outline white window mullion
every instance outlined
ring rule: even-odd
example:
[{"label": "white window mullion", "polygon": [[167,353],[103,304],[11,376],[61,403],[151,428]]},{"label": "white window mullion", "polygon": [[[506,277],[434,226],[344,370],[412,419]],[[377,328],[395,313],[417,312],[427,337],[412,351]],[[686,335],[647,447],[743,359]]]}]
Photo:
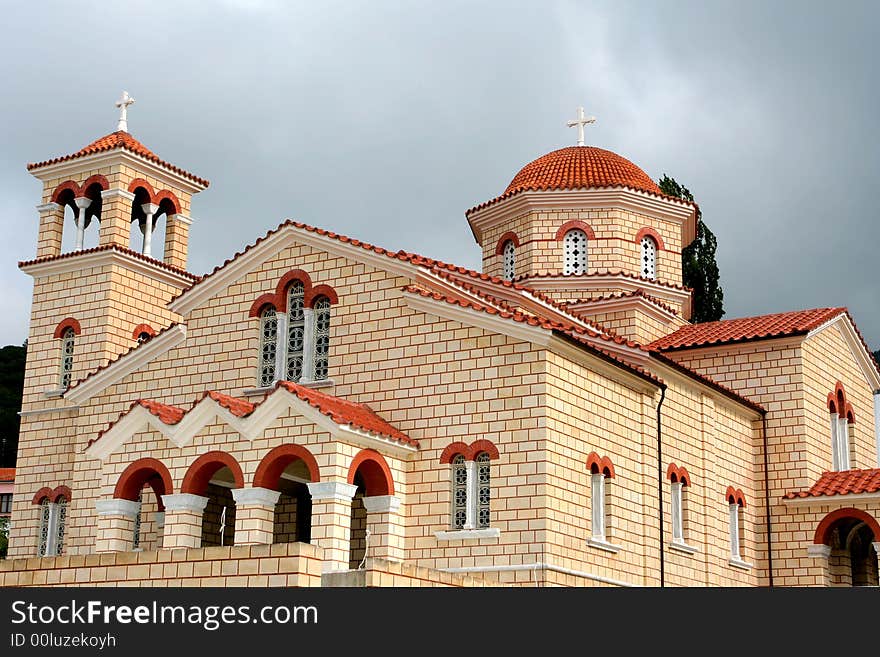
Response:
[{"label": "white window mullion", "polygon": [[303,308],[304,331],[303,336],[303,360],[301,382],[306,383],[314,380],[315,347],[316,343],[315,311],[311,308]]},{"label": "white window mullion", "polygon": [[476,523],[478,507],[478,494],[477,465],[474,461],[468,460],[465,464],[467,475],[467,498],[466,521],[464,529],[472,529],[476,528]]},{"label": "white window mullion", "polygon": [[45,556],[52,556],[56,555],[57,539],[58,507],[57,503],[48,503],[48,518],[47,531],[48,533],[46,543]]},{"label": "white window mullion", "polygon": [[276,327],[277,334],[276,341],[276,349],[275,372],[274,377],[275,381],[286,379],[286,357],[287,335],[287,317],[285,313],[276,313],[277,320]]},{"label": "white window mullion", "polygon": [[835,412],[830,415],[831,429],[832,464],[832,469],[836,471],[841,469],[840,466],[838,429],[838,416]]},{"label": "white window mullion", "polygon": [[673,482],[671,485],[671,512],[672,520],[673,542],[683,543],[682,499],[682,482]]},{"label": "white window mullion", "polygon": [[736,502],[729,505],[729,522],[730,542],[731,558],[737,560],[741,560],[740,547],[739,524],[739,506]]},{"label": "white window mullion", "polygon": [[848,427],[848,421],[846,417],[838,419],[838,433],[839,470],[850,470],[849,432]]},{"label": "white window mullion", "polygon": [[604,541],[606,537],[605,522],[605,475],[602,473],[595,473],[591,474],[592,536],[593,539]]}]

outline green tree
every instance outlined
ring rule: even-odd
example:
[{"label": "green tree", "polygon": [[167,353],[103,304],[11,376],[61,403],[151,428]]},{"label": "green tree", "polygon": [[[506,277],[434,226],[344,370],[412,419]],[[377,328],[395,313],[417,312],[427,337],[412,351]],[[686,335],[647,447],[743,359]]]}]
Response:
[{"label": "green tree", "polygon": [[9,523],[8,518],[0,518],[0,559],[6,558],[8,545],[8,541]]},{"label": "green tree", "polygon": [[[719,280],[720,276],[715,256],[717,243],[714,235],[702,220],[701,212],[698,208],[697,217],[696,237],[693,242],[682,249],[682,269],[684,285],[693,289],[693,309],[691,321],[695,323],[721,320],[724,314],[723,301],[723,292]],[[665,174],[659,182],[659,187],[664,194],[694,202],[692,192]]]},{"label": "green tree", "polygon": [[21,407],[27,344],[26,342],[21,346],[10,345],[0,348],[0,467],[15,467],[20,421],[18,413]]},{"label": "green tree", "polygon": [[880,350],[876,350],[878,351],[873,352],[874,357],[877,362],[880,363]]}]

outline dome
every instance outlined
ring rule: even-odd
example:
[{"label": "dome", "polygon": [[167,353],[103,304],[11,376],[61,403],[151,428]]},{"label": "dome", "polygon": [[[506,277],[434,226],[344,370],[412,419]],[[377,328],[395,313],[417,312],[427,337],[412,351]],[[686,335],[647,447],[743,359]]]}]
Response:
[{"label": "dome", "polygon": [[657,184],[640,168],[628,160],[610,151],[590,146],[575,146],[560,149],[549,153],[529,163],[518,172],[501,196],[505,197],[526,190],[579,189],[617,187],[621,186],[656,194],[662,194]]}]

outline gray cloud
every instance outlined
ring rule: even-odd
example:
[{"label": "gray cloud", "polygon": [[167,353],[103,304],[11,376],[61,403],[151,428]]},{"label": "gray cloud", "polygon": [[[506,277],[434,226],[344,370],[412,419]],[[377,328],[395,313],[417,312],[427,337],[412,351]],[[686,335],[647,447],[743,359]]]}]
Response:
[{"label": "gray cloud", "polygon": [[131,132],[162,157],[213,181],[210,189],[195,198],[190,268],[201,274],[287,217],[292,217],[395,249],[404,248],[478,269],[481,260],[462,211],[501,192],[520,166],[545,152],[574,142],[574,133],[563,125],[581,103],[600,120],[588,130],[588,142],[623,154],[656,178],[667,172],[692,189],[716,235],[728,317],[828,305],[847,305],[873,348],[880,345],[880,311],[873,268],[880,230],[871,198],[880,173],[880,150],[873,122],[879,98],[875,71],[879,6],[870,2],[825,3],[423,2],[282,2],[278,0],[226,0],[214,3],[153,1],[118,3],[22,3],[6,10],[7,27],[0,50],[0,186],[6,239],[0,243],[0,343],[17,343],[26,338],[31,282],[14,264],[34,255],[40,185],[24,171],[24,163],[74,151],[115,127],[114,100],[124,87],[138,100],[128,116]]}]

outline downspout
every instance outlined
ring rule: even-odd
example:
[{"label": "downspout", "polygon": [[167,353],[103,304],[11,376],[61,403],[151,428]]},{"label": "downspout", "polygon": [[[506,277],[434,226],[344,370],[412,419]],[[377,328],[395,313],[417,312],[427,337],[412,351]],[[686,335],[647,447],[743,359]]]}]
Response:
[{"label": "downspout", "polygon": [[769,468],[769,461],[766,411],[761,411],[762,423],[762,435],[764,458],[764,475],[765,495],[766,523],[769,587],[773,588],[773,571],[772,542],[772,529],[770,499]]},{"label": "downspout", "polygon": [[658,472],[658,498],[659,538],[660,576],[660,587],[665,587],[665,560],[664,543],[663,498],[664,476],[662,453],[662,429],[661,410],[664,402],[667,386],[661,383],[661,396],[657,408],[657,450]]}]

